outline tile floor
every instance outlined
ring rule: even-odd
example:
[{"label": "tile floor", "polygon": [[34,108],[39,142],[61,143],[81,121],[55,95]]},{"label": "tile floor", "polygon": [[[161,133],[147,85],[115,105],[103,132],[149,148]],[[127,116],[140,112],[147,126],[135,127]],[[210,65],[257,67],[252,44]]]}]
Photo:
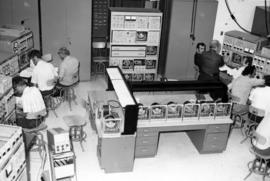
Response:
[{"label": "tile floor", "polygon": [[[241,181],[248,173],[247,163],[255,157],[249,152],[249,143],[240,144],[240,142],[243,138],[239,130],[233,130],[228,142],[227,149],[223,153],[217,154],[199,154],[187,136],[184,132],[170,133],[163,133],[160,135],[160,139],[157,156],[152,158],[135,159],[135,162],[133,172],[123,173],[118,173],[106,174],[99,166],[96,154],[97,136],[91,129],[89,121],[85,128],[87,135],[87,140],[84,144],[85,151],[83,153],[79,143],[74,143],[76,158],[77,156],[77,181],[88,181],[93,179],[97,181],[110,181],[114,180],[123,181],[127,180],[131,181],[148,180],[163,181],[167,180],[174,181]],[[87,91],[92,90],[104,90],[106,86],[105,82],[102,78],[98,78],[94,81],[80,83],[76,91],[78,105],[72,104],[73,110],[69,112],[68,103],[63,103],[57,110],[58,118],[56,118],[52,112],[46,120],[46,122],[49,128],[60,127],[67,129],[67,127],[63,121],[62,117],[71,114],[79,114],[87,120],[88,116],[80,101],[87,98]],[[40,163],[39,156],[35,153],[31,153],[31,181],[37,181],[37,174]],[[256,181],[261,180],[261,176],[253,174],[246,181]],[[47,160],[45,170],[50,168]]]}]

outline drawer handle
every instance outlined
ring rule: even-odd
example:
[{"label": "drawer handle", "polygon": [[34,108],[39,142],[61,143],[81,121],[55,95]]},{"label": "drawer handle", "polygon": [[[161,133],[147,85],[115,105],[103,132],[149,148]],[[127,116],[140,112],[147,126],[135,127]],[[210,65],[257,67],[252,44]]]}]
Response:
[{"label": "drawer handle", "polygon": [[149,141],[142,141],[143,144],[149,143]]},{"label": "drawer handle", "polygon": [[143,136],[149,136],[149,134],[143,134]]},{"label": "drawer handle", "polygon": [[149,151],[147,149],[143,149],[140,151],[144,152]]}]

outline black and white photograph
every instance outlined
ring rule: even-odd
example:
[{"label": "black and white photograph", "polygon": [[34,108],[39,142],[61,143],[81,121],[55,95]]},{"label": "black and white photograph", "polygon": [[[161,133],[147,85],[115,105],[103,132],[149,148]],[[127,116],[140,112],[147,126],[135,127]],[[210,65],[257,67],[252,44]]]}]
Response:
[{"label": "black and white photograph", "polygon": [[153,181],[270,181],[270,0],[0,0],[0,181]]}]

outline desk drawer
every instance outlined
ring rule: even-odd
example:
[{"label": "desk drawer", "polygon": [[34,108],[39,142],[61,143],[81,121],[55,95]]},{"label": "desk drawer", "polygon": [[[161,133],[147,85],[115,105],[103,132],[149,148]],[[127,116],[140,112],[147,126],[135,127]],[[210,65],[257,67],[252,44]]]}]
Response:
[{"label": "desk drawer", "polygon": [[230,125],[228,124],[218,124],[214,125],[209,125],[206,131],[207,133],[211,133],[224,132],[228,132],[229,130]]},{"label": "desk drawer", "polygon": [[204,146],[204,151],[214,151],[221,150],[221,152],[225,148],[227,143],[228,133],[210,133],[208,134],[207,134],[205,139]]},{"label": "desk drawer", "polygon": [[146,136],[144,137],[153,136],[157,136],[158,135],[158,131],[157,128],[138,128],[137,131],[137,136]]},{"label": "desk drawer", "polygon": [[135,153],[135,157],[154,157],[156,155],[157,149],[157,145],[151,145],[147,146],[136,146]]},{"label": "desk drawer", "polygon": [[136,146],[152,145],[157,145],[158,140],[158,136],[153,136],[149,137],[151,136],[145,137],[141,137],[143,136],[139,137],[137,135],[136,142]]}]

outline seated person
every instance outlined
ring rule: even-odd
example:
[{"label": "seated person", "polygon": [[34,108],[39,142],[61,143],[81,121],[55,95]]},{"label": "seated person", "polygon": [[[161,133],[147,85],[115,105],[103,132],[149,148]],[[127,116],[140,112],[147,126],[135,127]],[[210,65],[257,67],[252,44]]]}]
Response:
[{"label": "seated person", "polygon": [[[268,75],[266,76],[264,76],[265,83],[263,87],[258,87],[252,90],[249,97],[249,101],[251,105],[252,106],[259,109],[263,110],[266,112],[270,112],[270,76]],[[263,117],[259,117],[259,118],[253,115],[250,115],[250,118],[253,120],[257,119],[256,120],[260,121]]]},{"label": "seated person", "polygon": [[59,49],[58,54],[60,58],[62,61],[59,68],[59,85],[63,87],[72,85],[73,84],[78,82],[79,80],[79,74],[78,76],[79,68],[79,61],[74,57],[70,56],[70,51],[65,47],[63,47]]},{"label": "seated person", "polygon": [[14,77],[12,80],[14,91],[17,96],[20,97],[19,101],[17,102],[16,109],[16,114],[17,118],[16,122],[18,126],[20,126],[24,128],[29,128],[29,129],[37,127],[41,123],[36,119],[40,116],[44,116],[47,114],[45,105],[41,94],[39,90],[35,87],[28,87],[26,83],[22,77]]},{"label": "seated person", "polygon": [[32,50],[29,54],[29,58],[32,60],[35,65],[32,75],[31,82],[32,83],[38,87],[41,92],[42,95],[45,96],[52,93],[56,83],[55,83],[57,79],[57,71],[56,73],[55,68],[51,63],[45,62],[45,61],[41,59],[41,55],[40,51],[36,50]]},{"label": "seated person", "polygon": [[256,70],[255,66],[247,66],[243,71],[241,76],[233,80],[231,87],[231,91],[232,95],[237,97],[240,99],[239,104],[242,105],[246,105],[247,103],[248,97],[252,88],[256,86],[262,85],[265,83],[264,79],[258,79],[253,77],[256,75]]},{"label": "seated person", "polygon": [[270,112],[267,112],[265,116],[260,123],[256,129],[255,136],[257,138],[252,140],[254,151],[255,151],[260,154],[270,156],[270,130],[269,132],[270,126]]}]

